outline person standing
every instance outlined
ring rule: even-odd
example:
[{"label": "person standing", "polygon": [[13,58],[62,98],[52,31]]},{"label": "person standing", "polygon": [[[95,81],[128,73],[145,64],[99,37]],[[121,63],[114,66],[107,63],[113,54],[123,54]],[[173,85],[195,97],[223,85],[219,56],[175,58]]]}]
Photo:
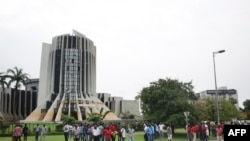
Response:
[{"label": "person standing", "polygon": [[104,141],[103,131],[104,129],[103,123],[99,123],[101,124],[97,127],[100,129],[100,138],[99,136],[100,141]]},{"label": "person standing", "polygon": [[22,131],[22,127],[21,129],[20,125],[15,125],[14,129],[13,130],[14,137],[15,141],[21,141]]},{"label": "person standing", "polygon": [[74,141],[79,141],[80,137],[80,129],[78,125],[75,125],[72,131],[74,139]]},{"label": "person standing", "polygon": [[206,132],[206,141],[208,141],[209,137],[209,127],[208,122],[205,122]]},{"label": "person standing", "polygon": [[189,124],[188,123],[187,128],[188,140],[190,141],[194,140],[193,139],[192,126]]},{"label": "person standing", "polygon": [[46,128],[45,123],[41,128],[41,132],[40,141],[45,141],[45,139],[47,132],[47,126]]},{"label": "person standing", "polygon": [[216,128],[216,135],[217,141],[222,141],[222,137],[223,129],[222,129],[220,124],[218,124]]},{"label": "person standing", "polygon": [[78,126],[79,130],[79,136],[80,136],[79,140],[82,141],[84,140],[84,137],[85,133],[83,132],[85,132],[83,124],[80,124],[80,126]]},{"label": "person standing", "polygon": [[111,137],[112,141],[115,141],[116,137],[115,130],[116,132],[116,127],[112,122],[111,125],[109,127],[112,132]]},{"label": "person standing", "polygon": [[147,141],[147,128],[148,128],[147,124],[144,124],[144,141]]},{"label": "person standing", "polygon": [[126,135],[126,130],[123,125],[121,129],[120,128],[121,132],[120,130],[121,134],[121,141],[125,141]]},{"label": "person standing", "polygon": [[101,133],[99,128],[97,128],[97,125],[94,125],[94,128],[92,129],[93,139],[95,141],[100,141],[100,135]]},{"label": "person standing", "polygon": [[92,141],[93,135],[93,129],[91,125],[88,125],[87,128],[87,141]]},{"label": "person standing", "polygon": [[108,128],[110,127],[106,127],[103,131],[103,136],[104,134],[105,141],[111,141],[111,135],[112,131]]},{"label": "person standing", "polygon": [[193,141],[197,141],[197,133],[199,128],[198,124],[194,124],[191,128],[193,135]]},{"label": "person standing", "polygon": [[154,141],[155,131],[154,125],[155,124],[151,123],[150,126],[152,133],[152,135],[151,140]]},{"label": "person standing", "polygon": [[23,135],[24,141],[27,141],[28,129],[27,124],[24,125],[26,126],[24,126],[22,131]]},{"label": "person standing", "polygon": [[40,129],[40,127],[38,123],[34,128],[35,134],[35,141],[39,141],[38,140]]},{"label": "person standing", "polygon": [[133,127],[134,126],[128,128],[128,141],[134,141],[134,133],[135,131]]},{"label": "person standing", "polygon": [[165,125],[161,122],[159,124],[159,135],[160,141],[162,141],[164,138],[164,129]]},{"label": "person standing", "polygon": [[201,132],[202,136],[201,140],[203,141],[207,141],[207,128],[204,121],[203,123],[202,121]]},{"label": "person standing", "polygon": [[148,123],[146,132],[147,136],[147,141],[153,141],[152,136],[153,132],[150,124],[149,125]]},{"label": "person standing", "polygon": [[69,135],[69,129],[70,131],[68,123],[66,123],[63,128],[65,141],[68,141]]},{"label": "person standing", "polygon": [[171,125],[168,125],[167,128],[168,141],[172,141],[172,130]]},{"label": "person standing", "polygon": [[159,138],[159,126],[155,123],[154,127],[155,125],[155,137],[156,139]]}]

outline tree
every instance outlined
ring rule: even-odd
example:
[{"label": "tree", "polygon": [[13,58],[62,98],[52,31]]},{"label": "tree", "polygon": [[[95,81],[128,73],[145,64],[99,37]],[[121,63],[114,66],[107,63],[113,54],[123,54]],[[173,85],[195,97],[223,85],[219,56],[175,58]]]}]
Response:
[{"label": "tree", "polygon": [[[15,104],[17,103],[16,98],[18,90],[21,86],[26,84],[26,82],[29,78],[27,73],[23,73],[23,70],[21,69],[16,68],[18,67],[14,67],[14,69],[9,69],[8,68],[6,77],[8,77],[10,79],[8,85],[12,85],[10,84],[14,83],[14,91],[13,102],[13,106],[12,110],[14,115],[15,115],[18,107],[22,107],[19,105],[18,106]],[[21,100],[20,95],[17,96],[20,98],[18,99]],[[20,102],[19,100],[19,102],[20,105]]]},{"label": "tree", "polygon": [[74,117],[67,115],[62,114],[62,119],[63,123],[73,124],[77,121],[76,120]]},{"label": "tree", "polygon": [[0,85],[2,88],[4,92],[5,86],[9,87],[8,86],[8,84],[6,80],[7,77],[6,76],[2,71],[0,74]]},{"label": "tree", "polygon": [[220,101],[220,110],[219,108],[220,114],[220,120],[223,121],[231,121],[231,120],[236,118],[237,119],[238,119],[238,115],[239,111],[237,109],[230,101],[226,100],[225,101],[224,99]]},{"label": "tree", "polygon": [[2,133],[5,133],[9,127],[11,125],[9,123],[3,122],[3,117],[0,116],[0,129]]},{"label": "tree", "polygon": [[[197,101],[194,105],[196,114],[199,115],[200,119],[200,121],[208,120],[211,121],[217,121],[216,103],[216,99],[212,98],[208,98]],[[246,115],[236,108],[234,104],[230,101],[224,99],[219,101],[219,111],[220,121],[230,121],[233,119],[242,119],[240,120],[246,119]]]},{"label": "tree", "polygon": [[239,102],[234,98],[230,97],[229,100],[233,105],[237,104]]},{"label": "tree", "polygon": [[135,116],[128,111],[120,113],[119,117],[122,119],[135,119]]},{"label": "tree", "polygon": [[169,79],[171,78],[167,78],[165,79],[159,79],[158,81],[152,82],[151,81],[150,86],[146,87],[144,87],[136,97],[136,99],[140,99],[141,101],[142,112],[145,119],[146,120],[154,122],[166,122],[171,116],[172,115],[177,114],[181,115],[183,119],[185,118],[183,112],[185,111],[189,111],[193,114],[194,113],[194,109],[192,104],[191,104],[196,98],[194,94],[193,89],[192,82],[184,83],[177,80]]},{"label": "tree", "polygon": [[214,121],[216,120],[215,113],[215,107],[214,103],[211,99],[207,98],[209,99],[198,100],[194,103],[194,107],[196,115],[200,115],[198,117],[199,121],[210,120],[210,121]]},{"label": "tree", "polygon": [[247,116],[248,121],[250,118],[250,99],[246,99],[243,103],[244,108],[242,109],[243,113],[244,111]]},{"label": "tree", "polygon": [[87,121],[95,123],[101,122],[106,116],[108,113],[113,112],[111,111],[106,111],[103,115],[103,110],[104,110],[102,107],[99,113],[92,113],[94,112],[88,113],[88,116]]},{"label": "tree", "polygon": [[8,69],[7,72],[8,76],[7,74],[6,77],[10,78],[9,85],[13,83],[15,83],[14,85],[14,89],[17,90],[22,86],[20,85],[25,85],[27,80],[29,79],[29,74],[25,73],[24,74],[22,69],[18,69],[17,67],[14,67],[14,69]]},{"label": "tree", "polygon": [[250,99],[246,99],[243,103],[245,113],[246,112],[250,112]]}]

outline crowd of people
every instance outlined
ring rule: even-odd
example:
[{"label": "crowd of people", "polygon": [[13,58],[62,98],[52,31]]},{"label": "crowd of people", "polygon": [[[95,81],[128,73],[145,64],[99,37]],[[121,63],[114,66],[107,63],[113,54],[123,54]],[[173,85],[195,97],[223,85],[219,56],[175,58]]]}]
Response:
[{"label": "crowd of people", "polygon": [[[218,141],[222,141],[223,139],[223,135],[224,127],[225,123],[221,122],[221,123],[205,121],[204,121],[199,124],[187,125],[186,129],[187,133],[187,134],[189,141],[208,141],[210,135],[216,138],[217,140]],[[225,124],[236,125],[247,125],[247,123],[246,121],[242,122],[238,121],[232,121],[234,122],[227,123]]]},{"label": "crowd of people", "polygon": [[204,141],[208,141],[209,134],[210,130],[210,126],[209,126],[208,122],[203,122],[200,124],[196,124],[192,125],[188,124],[186,128],[187,134],[189,141],[198,141],[196,140]]},{"label": "crowd of people", "polygon": [[135,129],[133,126],[129,126],[127,129],[125,126],[116,126],[115,124],[111,123],[110,125],[96,124],[91,125],[86,123],[82,124],[78,124],[72,125],[66,123],[63,128],[64,133],[64,137],[65,141],[68,141],[70,137],[74,139],[74,141],[116,141],[116,139],[119,141],[125,141],[126,136],[128,136],[128,141],[134,141],[134,135]]},{"label": "crowd of people", "polygon": [[164,134],[166,131],[167,135],[167,139],[168,141],[172,141],[173,135],[174,129],[173,131],[173,126],[170,125],[170,124],[166,126],[161,122],[158,123],[160,124],[150,123],[144,124],[144,140],[147,141],[154,141],[154,139],[159,138],[160,141],[166,140],[164,138]]},{"label": "crowd of people", "polygon": [[[134,128],[131,124],[131,126],[126,127],[123,125],[116,125],[112,123],[110,125],[96,124],[89,124],[87,123],[71,125],[67,123],[63,125],[64,139],[65,141],[69,141],[69,138],[73,138],[74,141],[123,141],[127,138],[128,141],[134,141],[135,126]],[[164,137],[164,133],[166,129],[167,134],[167,137],[168,141],[172,141],[172,135],[173,131],[171,126],[169,125],[165,127],[165,125],[161,122],[158,124],[154,124],[152,123],[148,124],[144,124],[144,137],[145,141],[152,141],[156,138],[158,138],[162,141],[163,141]],[[29,130],[26,124],[23,128],[20,125],[16,124],[13,130],[13,136],[12,134],[13,141],[21,141],[21,138],[23,135],[24,141],[27,141],[27,136],[29,132]],[[35,141],[45,141],[45,139],[47,132],[47,128],[45,125],[41,126],[38,123],[34,128],[33,130],[35,135]]]},{"label": "crowd of people", "polygon": [[[21,137],[23,136],[23,141],[28,141],[27,137],[29,132],[29,130],[27,126],[27,125],[26,123],[22,129],[22,126],[20,124],[16,124],[14,128],[13,127],[12,137],[12,141],[21,141]],[[38,123],[34,128],[35,134],[35,141],[45,141],[45,139],[47,132],[47,127],[46,127],[44,123],[44,125],[40,127]]]},{"label": "crowd of people", "polygon": [[[134,141],[135,127],[131,126],[126,127],[122,125],[116,125],[112,123],[108,125],[98,124],[92,124],[84,123],[71,125],[67,123],[63,125],[64,140],[67,141],[71,138],[75,141],[125,141],[126,137],[130,141]],[[214,136],[218,141],[222,141],[223,137],[224,123],[219,123],[206,121],[202,121],[204,122],[190,125],[189,123],[186,127],[187,136],[189,141],[208,141],[209,136]],[[165,141],[164,134],[167,134],[167,141],[172,141],[174,132],[174,127],[170,125],[164,125],[161,121],[157,124],[153,123],[146,123],[143,128],[144,132],[144,141],[154,141],[154,139],[159,138],[159,141]],[[18,124],[17,123],[13,129],[12,137],[13,141],[21,141],[21,137],[23,136],[23,141],[27,141],[27,137],[29,132],[29,130],[26,123],[23,127]],[[44,141],[47,133],[47,128],[44,123],[41,127],[38,123],[33,130],[35,134],[35,141]],[[246,121],[242,122],[235,121],[227,124],[240,125],[247,125]]]}]

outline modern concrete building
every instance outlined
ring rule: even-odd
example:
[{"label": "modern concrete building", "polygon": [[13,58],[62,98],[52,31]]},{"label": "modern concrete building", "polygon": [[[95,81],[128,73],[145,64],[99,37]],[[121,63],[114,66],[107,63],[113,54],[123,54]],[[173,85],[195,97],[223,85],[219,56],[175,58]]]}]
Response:
[{"label": "modern concrete building", "polygon": [[30,79],[25,82],[27,84],[25,86],[27,91],[34,91],[38,92],[39,90],[39,79]]},{"label": "modern concrete building", "polygon": [[0,87],[0,117],[4,118],[3,119],[3,121],[7,121],[22,120],[26,118],[36,107],[37,103],[37,91],[27,90],[18,90],[15,92],[16,91],[12,88],[4,88]]},{"label": "modern concrete building", "polygon": [[119,113],[124,115],[125,114],[134,115],[135,117],[135,119],[142,119],[142,116],[140,112],[139,101],[135,100],[122,100],[121,103],[121,108],[120,106],[121,112]]},{"label": "modern concrete building", "polygon": [[[235,105],[237,109],[239,109],[239,105],[238,98],[237,90],[233,89],[227,89],[227,87],[219,87],[217,91],[218,93],[218,98],[219,100],[224,99],[229,100],[231,98],[235,99],[238,102]],[[199,93],[196,93],[196,95],[198,98],[199,99],[203,99],[208,97],[212,98],[216,98],[216,90],[206,90]]]},{"label": "modern concrete building", "polygon": [[123,97],[111,97],[111,94],[107,93],[98,93],[98,98],[117,115],[118,115],[118,117],[122,118],[125,114],[134,115],[136,119],[141,119],[142,117],[141,113],[140,112],[139,101],[137,100],[124,100]]},{"label": "modern concrete building", "polygon": [[[37,108],[24,120],[27,121],[61,121],[62,114],[74,116],[77,120],[81,121],[87,119],[88,113],[95,112],[99,112],[103,108],[103,113],[110,110],[105,104],[98,99],[96,92],[96,48],[93,42],[85,36],[78,32],[73,30],[73,35],[68,34],[60,35],[53,38],[51,44],[43,43],[42,48],[39,87]],[[119,120],[119,118],[113,113],[109,113],[104,120]]]}]

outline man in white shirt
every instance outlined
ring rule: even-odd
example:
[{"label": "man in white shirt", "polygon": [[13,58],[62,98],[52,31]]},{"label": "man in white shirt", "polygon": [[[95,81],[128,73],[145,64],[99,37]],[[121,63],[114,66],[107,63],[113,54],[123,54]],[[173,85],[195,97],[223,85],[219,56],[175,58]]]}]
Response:
[{"label": "man in white shirt", "polygon": [[47,127],[44,125],[46,124],[44,124],[41,129],[41,134],[40,141],[44,141],[47,133]]},{"label": "man in white shirt", "polygon": [[164,129],[165,125],[161,122],[159,124],[159,133],[160,141],[162,141],[164,138]]},{"label": "man in white shirt", "polygon": [[123,125],[122,128],[120,130],[121,134],[121,138],[122,140],[120,141],[125,141],[126,135],[126,130]]},{"label": "man in white shirt", "polygon": [[65,141],[68,141],[69,133],[69,125],[66,123],[63,128],[64,133]]},{"label": "man in white shirt", "polygon": [[144,126],[144,141],[147,141],[147,136],[146,132],[148,127],[145,123]]},{"label": "man in white shirt", "polygon": [[97,128],[97,124],[96,126],[95,124],[92,130],[92,133],[94,141],[100,141],[99,137],[100,139],[100,135],[101,133],[99,128]]}]

